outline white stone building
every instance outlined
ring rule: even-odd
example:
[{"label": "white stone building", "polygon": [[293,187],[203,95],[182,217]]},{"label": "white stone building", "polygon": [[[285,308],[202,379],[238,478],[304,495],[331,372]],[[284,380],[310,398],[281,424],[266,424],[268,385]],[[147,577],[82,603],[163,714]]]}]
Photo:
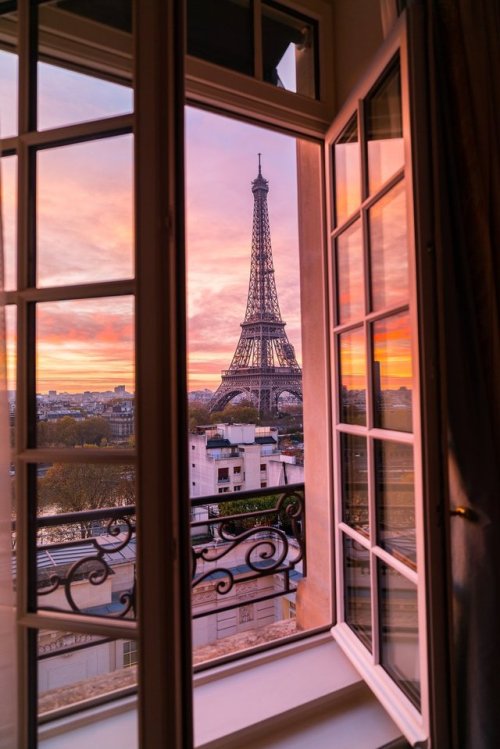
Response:
[{"label": "white stone building", "polygon": [[190,489],[191,497],[211,496],[217,494],[258,489],[303,481],[303,466],[296,465],[294,457],[282,455],[278,445],[278,427],[258,426],[251,424],[221,424],[197,427],[197,433],[189,435]]}]

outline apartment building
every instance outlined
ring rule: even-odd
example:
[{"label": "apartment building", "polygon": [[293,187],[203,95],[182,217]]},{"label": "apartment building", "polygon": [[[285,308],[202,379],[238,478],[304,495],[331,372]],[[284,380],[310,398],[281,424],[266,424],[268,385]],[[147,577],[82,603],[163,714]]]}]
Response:
[{"label": "apartment building", "polygon": [[190,497],[199,497],[278,486],[288,483],[303,482],[303,466],[295,465],[294,457],[283,455],[279,448],[278,427],[257,427],[253,424],[221,424],[197,428],[195,435],[190,433],[188,451],[190,463]]}]

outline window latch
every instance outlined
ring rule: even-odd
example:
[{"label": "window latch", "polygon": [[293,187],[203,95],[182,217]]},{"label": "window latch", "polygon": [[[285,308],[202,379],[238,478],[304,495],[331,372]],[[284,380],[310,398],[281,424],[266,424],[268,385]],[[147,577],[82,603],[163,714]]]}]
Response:
[{"label": "window latch", "polygon": [[469,507],[462,506],[458,506],[449,512],[451,516],[457,516],[462,518],[471,522],[476,522],[480,519],[478,513]]}]

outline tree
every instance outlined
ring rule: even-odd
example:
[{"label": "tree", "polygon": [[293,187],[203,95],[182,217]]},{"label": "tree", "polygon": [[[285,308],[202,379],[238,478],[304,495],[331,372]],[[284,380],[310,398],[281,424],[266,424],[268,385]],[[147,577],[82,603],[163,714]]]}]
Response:
[{"label": "tree", "polygon": [[54,422],[39,422],[37,428],[38,444],[42,446],[59,447],[69,447],[106,444],[111,436],[111,429],[109,423],[104,417],[94,416],[79,421],[70,416],[66,416]]},{"label": "tree", "polygon": [[[38,482],[38,505],[43,510],[62,512],[74,512],[126,505],[134,503],[134,471],[130,466],[102,464],[55,463]],[[80,534],[82,538],[92,535],[90,521],[81,521],[80,526]]]},{"label": "tree", "polygon": [[227,423],[231,424],[238,423],[249,423],[256,424],[260,423],[258,409],[256,408],[249,402],[243,402],[237,405],[228,405],[222,412],[215,412],[210,415],[210,423]]},{"label": "tree", "polygon": [[[238,535],[245,531],[260,525],[277,527],[280,528],[289,535],[293,534],[292,527],[292,522],[290,518],[286,513],[286,507],[294,501],[288,498],[282,505],[279,513],[272,513],[265,515],[228,521],[224,523],[224,531],[234,535]],[[238,500],[227,502],[222,502],[218,504],[220,517],[229,517],[243,513],[261,511],[272,509],[276,507],[280,494],[268,496]]]},{"label": "tree", "polygon": [[210,414],[207,408],[198,404],[189,406],[188,416],[189,418],[189,431],[194,432],[197,426],[209,424],[211,420],[210,418]]}]

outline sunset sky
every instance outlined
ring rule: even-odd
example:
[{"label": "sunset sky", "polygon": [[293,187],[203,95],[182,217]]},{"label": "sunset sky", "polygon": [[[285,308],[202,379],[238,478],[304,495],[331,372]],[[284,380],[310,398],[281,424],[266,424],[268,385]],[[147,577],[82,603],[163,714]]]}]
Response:
[{"label": "sunset sky", "polygon": [[[229,366],[240,334],[246,304],[250,266],[253,199],[250,182],[257,176],[257,152],[262,153],[262,170],[270,185],[268,200],[276,281],[282,316],[287,325],[286,332],[301,362],[297,211],[296,140],[290,137],[201,110],[186,109],[186,193],[188,324],[188,390],[218,387],[221,370]],[[37,154],[37,285],[47,286],[130,278],[133,274],[133,140],[130,134],[41,151]],[[124,383],[133,392],[133,309],[130,297],[38,304],[37,392],[105,390]],[[41,129],[130,112],[132,104],[130,89],[39,63],[39,125]],[[404,194],[397,187],[372,215],[372,253],[379,246],[372,270],[381,277],[380,295],[384,303],[395,303],[394,292],[406,302],[404,215]],[[16,159],[12,156],[2,160],[2,204],[4,220],[6,289],[15,288],[15,205]],[[411,369],[408,329],[391,328],[377,335],[377,348],[381,359],[390,354],[382,339],[392,340],[392,366],[387,371],[387,388],[410,383]],[[5,137],[16,131],[15,56],[0,51],[0,131]],[[401,160],[400,143],[376,141],[371,147],[370,164],[396,169]],[[362,276],[356,239],[346,258],[350,302],[363,297]],[[344,370],[344,383],[357,388],[361,384],[359,356],[354,351]],[[14,382],[14,339],[15,315],[8,311],[10,389]],[[343,147],[344,162],[338,174],[341,181],[354,171],[349,163],[354,152],[351,143]],[[388,286],[386,280],[397,279]]]},{"label": "sunset sky", "polygon": [[[257,151],[262,153],[263,174],[270,182],[269,205],[276,278],[282,314],[299,359],[301,350],[298,269],[295,139],[190,108],[186,113],[186,196],[187,202],[189,389],[217,388],[221,369],[228,367],[236,346],[245,310],[249,276],[253,201],[250,182],[257,175]],[[43,286],[127,278],[132,275],[133,251],[132,135],[39,151],[37,158],[37,284]],[[133,391],[133,322],[130,298],[43,303],[37,307],[37,392],[103,390],[122,383]],[[39,65],[40,82],[39,125],[41,129],[130,111],[130,90],[46,65]],[[15,157],[5,158],[2,171],[5,226],[6,288],[15,288]],[[15,132],[14,86],[15,59],[0,51],[0,104],[5,115],[1,132],[6,136]],[[8,321],[12,341],[15,319],[11,312]],[[10,347],[10,380],[13,376],[13,351]]]}]

